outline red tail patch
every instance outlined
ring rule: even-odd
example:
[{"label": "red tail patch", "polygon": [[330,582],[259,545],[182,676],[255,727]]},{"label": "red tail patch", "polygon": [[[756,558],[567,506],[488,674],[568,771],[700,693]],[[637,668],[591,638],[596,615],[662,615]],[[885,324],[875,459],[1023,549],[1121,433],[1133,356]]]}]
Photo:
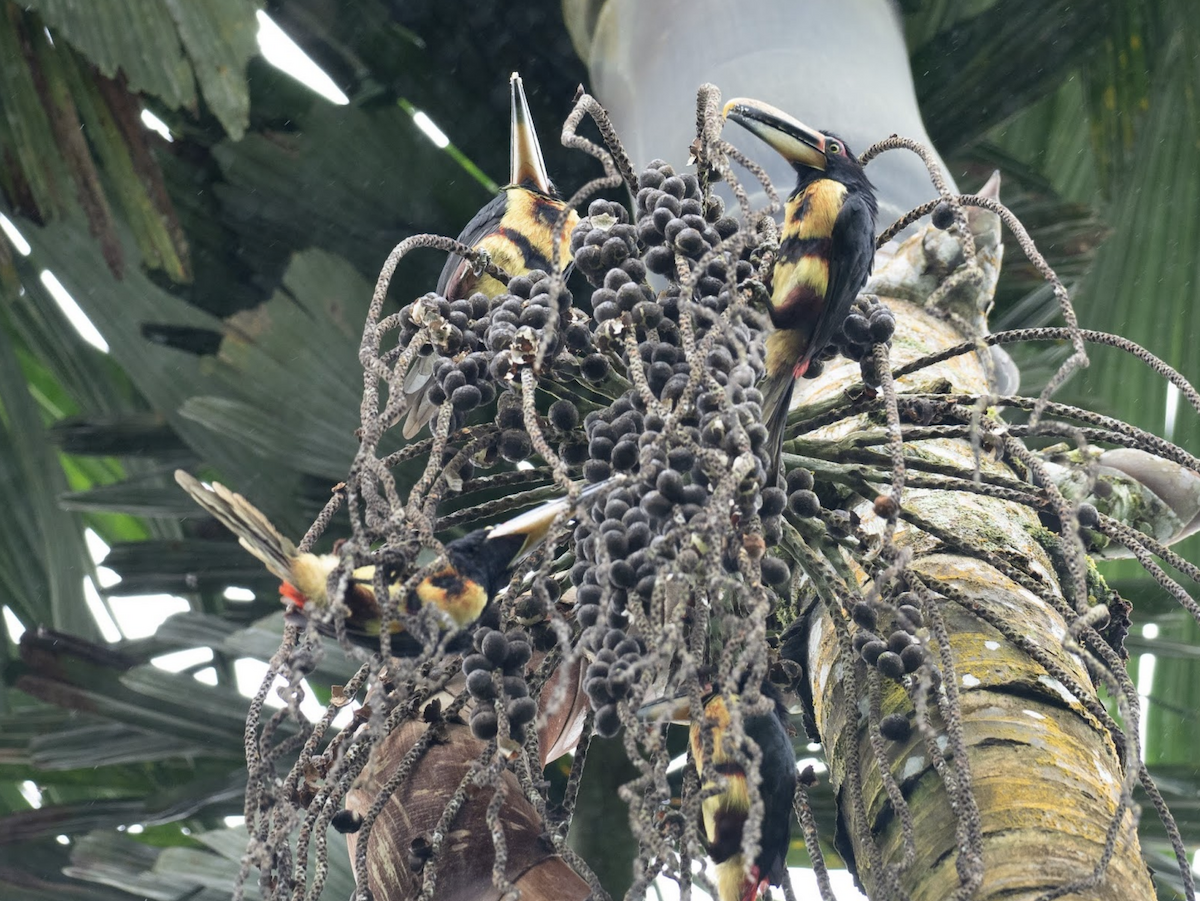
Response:
[{"label": "red tail patch", "polygon": [[280,586],[280,592],[281,598],[291,602],[298,608],[303,608],[307,600],[301,592],[288,582],[282,582]]},{"label": "red tail patch", "polygon": [[750,869],[750,877],[745,884],[745,894],[742,901],[755,901],[770,888],[770,882],[769,878],[761,878],[761,873],[758,865],[752,865]]}]

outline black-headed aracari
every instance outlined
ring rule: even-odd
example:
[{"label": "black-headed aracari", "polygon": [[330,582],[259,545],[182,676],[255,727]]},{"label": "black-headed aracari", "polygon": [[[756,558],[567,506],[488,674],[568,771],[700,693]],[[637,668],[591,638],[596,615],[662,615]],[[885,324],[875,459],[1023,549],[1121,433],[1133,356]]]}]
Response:
[{"label": "black-headed aracari", "polygon": [[[493,597],[506,586],[515,565],[543,542],[555,520],[573,510],[573,503],[564,496],[541,505],[500,524],[479,529],[444,545],[447,565],[420,581],[407,600],[406,607],[412,613],[430,604],[442,613],[446,630],[466,627],[478,619]],[[328,608],[327,580],[341,559],[335,554],[300,553],[292,542],[279,533],[266,516],[243,497],[218,483],[204,484],[183,470],[176,470],[175,480],[209,513],[237,535],[240,544],[283,582],[280,596],[302,614],[309,608]],[[345,597],[347,635],[357,643],[377,648],[382,613],[372,587],[375,567],[367,566],[354,570]],[[602,482],[584,487],[580,501],[593,494],[606,484]],[[403,579],[393,582],[392,591],[398,591]],[[397,622],[391,631],[401,630]]]},{"label": "black-headed aracari", "polygon": [[757,745],[761,753],[759,793],[763,803],[759,853],[748,869],[742,853],[743,830],[751,805],[746,773],[739,762],[730,732],[731,717],[725,696],[714,693],[705,699],[704,718],[712,732],[712,758],[705,757],[702,723],[689,721],[690,709],[686,698],[655,702],[640,709],[639,716],[645,719],[666,719],[690,724],[690,747],[697,772],[703,781],[706,769],[720,774],[726,780],[724,790],[701,801],[701,825],[707,852],[716,865],[719,901],[752,901],[770,885],[780,885],[787,875],[786,859],[790,841],[792,806],[796,785],[796,760],[787,726],[789,715],[778,689],[767,680],[762,683],[762,693],[773,705],[768,713],[743,718],[743,733]]},{"label": "black-headed aracari", "polygon": [[777,482],[781,448],[795,380],[805,374],[814,358],[835,337],[871,271],[874,257],[877,204],[873,189],[859,162],[839,136],[814,130],[777,109],[757,100],[738,98],[726,103],[724,117],[738,123],[779,152],[797,172],[797,185],[787,200],[778,253],[772,276],[770,314],[775,329],[767,338],[766,378],[762,385],[763,409],[770,437],[768,446],[773,454],[767,485]]},{"label": "black-headed aracari", "polygon": [[[488,252],[490,259],[512,277],[534,270],[550,271],[555,224],[566,205],[549,178],[519,75],[511,74],[510,181],[500,192],[471,219],[458,238],[459,242]],[[471,262],[453,253],[445,263],[435,291],[450,301],[466,298],[478,291],[492,298],[504,292],[506,285],[487,274],[480,275]],[[426,398],[434,366],[432,357],[420,357],[406,375],[404,390],[409,399],[409,412],[403,428],[404,438],[413,438],[437,411]],[[566,268],[572,259],[570,236],[580,217],[573,209],[568,214],[560,240],[559,266]]]}]

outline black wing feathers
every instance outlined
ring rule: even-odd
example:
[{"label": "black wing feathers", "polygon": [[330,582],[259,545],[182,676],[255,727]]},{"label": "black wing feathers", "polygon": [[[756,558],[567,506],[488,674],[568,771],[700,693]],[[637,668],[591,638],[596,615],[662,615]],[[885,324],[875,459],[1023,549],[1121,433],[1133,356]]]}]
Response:
[{"label": "black wing feathers", "polygon": [[820,352],[830,341],[841,327],[852,303],[872,270],[874,256],[876,204],[868,191],[849,191],[833,226],[825,310],[810,344],[814,354]]},{"label": "black wing feathers", "polygon": [[[470,220],[457,239],[460,243],[473,247],[484,237],[496,231],[506,211],[508,200],[507,191],[501,191]],[[451,283],[456,283],[460,280],[455,277],[459,268],[467,262],[458,254],[451,254],[445,264],[438,281],[436,289],[437,293],[444,296]]]}]

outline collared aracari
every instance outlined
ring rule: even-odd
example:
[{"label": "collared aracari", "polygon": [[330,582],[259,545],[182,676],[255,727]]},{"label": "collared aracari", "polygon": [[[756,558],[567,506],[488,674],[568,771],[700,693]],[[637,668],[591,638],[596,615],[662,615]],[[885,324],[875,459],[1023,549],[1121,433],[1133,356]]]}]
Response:
[{"label": "collared aracari", "polygon": [[797,185],[787,200],[778,253],[772,276],[770,312],[774,330],[767,338],[766,377],[762,385],[763,409],[770,437],[767,445],[773,454],[767,485],[774,485],[778,477],[781,449],[795,381],[806,373],[812,361],[839,332],[855,299],[870,274],[874,260],[877,205],[874,190],[859,162],[839,136],[814,130],[777,109],[759,101],[739,98],[727,102],[723,116],[741,125],[779,152],[797,172]]},{"label": "collared aracari", "polygon": [[789,715],[777,687],[764,679],[761,692],[773,705],[768,713],[743,718],[743,733],[757,745],[761,753],[759,792],[763,805],[759,852],[747,871],[742,851],[743,831],[750,809],[750,790],[730,734],[731,716],[726,698],[717,692],[706,697],[704,704],[704,719],[712,733],[712,758],[706,759],[702,723],[690,720],[690,704],[685,697],[647,704],[638,713],[644,719],[662,719],[689,724],[691,754],[698,774],[703,780],[706,767],[726,778],[725,789],[701,801],[701,826],[708,854],[716,865],[719,901],[753,901],[771,885],[779,885],[787,876],[786,858],[790,842],[792,804],[796,786],[796,759],[787,726]]},{"label": "collared aracari", "polygon": [[[464,628],[478,619],[494,596],[507,585],[514,566],[542,543],[555,521],[572,510],[575,504],[564,495],[497,525],[479,529],[445,544],[446,565],[420,581],[405,602],[409,613],[431,604],[443,615],[443,625],[447,630]],[[183,470],[176,470],[175,480],[208,512],[238,536],[239,543],[282,581],[281,597],[303,615],[308,608],[324,609],[330,605],[326,583],[341,559],[335,554],[300,553],[292,542],[279,533],[265,515],[243,497],[218,483],[205,484]],[[374,566],[364,566],[353,571],[345,596],[347,634],[355,643],[377,648],[382,613],[373,589]],[[600,490],[606,483],[587,485],[580,494],[580,501]],[[404,580],[398,578],[389,588],[396,593]],[[401,632],[400,623],[394,623],[391,632]]]},{"label": "collared aracari", "polygon": [[[510,179],[497,196],[473,217],[458,237],[459,242],[487,252],[492,261],[513,277],[535,270],[550,271],[556,221],[566,205],[549,178],[520,77],[515,71],[511,76]],[[479,274],[473,263],[453,253],[444,266],[435,292],[451,301],[467,298],[478,291],[492,298],[505,292],[505,285],[488,274]],[[411,440],[434,415],[437,408],[427,400],[434,364],[433,356],[418,357],[406,376],[404,390],[409,400],[409,412],[402,430],[405,438]],[[566,267],[571,260],[570,235],[580,218],[573,209],[568,213],[560,240],[559,266]]]}]

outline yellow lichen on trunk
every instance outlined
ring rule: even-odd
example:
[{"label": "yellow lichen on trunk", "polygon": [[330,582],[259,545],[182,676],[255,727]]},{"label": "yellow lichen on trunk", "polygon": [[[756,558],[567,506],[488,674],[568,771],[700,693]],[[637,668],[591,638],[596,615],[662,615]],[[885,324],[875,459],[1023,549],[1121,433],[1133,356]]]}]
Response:
[{"label": "yellow lichen on trunk", "polygon": [[[1028,653],[956,601],[939,599],[938,607],[946,623],[982,840],[983,879],[972,899],[1030,899],[1091,874],[1104,854],[1106,835],[1122,794],[1123,762],[1106,728],[1078,697]],[[1034,537],[1042,529],[1034,512],[1018,504],[969,493],[908,489],[901,507],[935,532],[984,551],[971,557],[954,551],[936,536],[901,520],[894,540],[914,554],[907,567],[935,592],[960,596],[1014,628],[1058,674],[1095,698],[1095,688],[1080,660],[1063,647],[1068,624],[1050,602],[1062,596],[1052,561]],[[808,634],[808,676],[818,725],[861,880],[872,899],[893,897],[886,877],[871,865],[871,853],[857,829],[847,787],[850,755],[856,751],[867,822],[884,868],[899,868],[905,852],[900,821],[886,793],[869,738],[868,669],[860,658],[851,662],[841,653],[831,618],[817,604]],[[954,808],[922,735],[915,727],[907,741],[882,741],[888,768],[908,803],[915,828],[914,860],[897,874],[899,889],[913,901],[943,901],[958,891],[960,843]],[[1097,885],[1068,897],[1118,901],[1156,897],[1137,839],[1133,813],[1125,811],[1110,865]],[[948,324],[912,304],[885,299],[899,318],[893,365],[962,341],[962,335]],[[908,378],[907,385],[944,378],[952,390],[977,395],[989,390],[980,357],[968,355]],[[973,469],[976,460],[969,442],[940,439],[905,444],[905,453]],[[856,364],[842,363],[817,382],[798,389],[800,404],[818,403],[841,392],[857,374]],[[881,679],[881,715],[904,712],[912,723],[912,701],[899,683]],[[864,417],[804,436],[804,441],[847,440],[864,428],[879,428]],[[940,751],[953,758],[942,720],[936,710],[930,718]],[[883,529],[868,501],[855,508],[868,532]],[[1019,478],[985,450],[982,461],[985,471]],[[1030,581],[1020,586],[1005,574],[1016,560]],[[849,665],[855,667],[857,692],[852,698],[846,690]]]}]

